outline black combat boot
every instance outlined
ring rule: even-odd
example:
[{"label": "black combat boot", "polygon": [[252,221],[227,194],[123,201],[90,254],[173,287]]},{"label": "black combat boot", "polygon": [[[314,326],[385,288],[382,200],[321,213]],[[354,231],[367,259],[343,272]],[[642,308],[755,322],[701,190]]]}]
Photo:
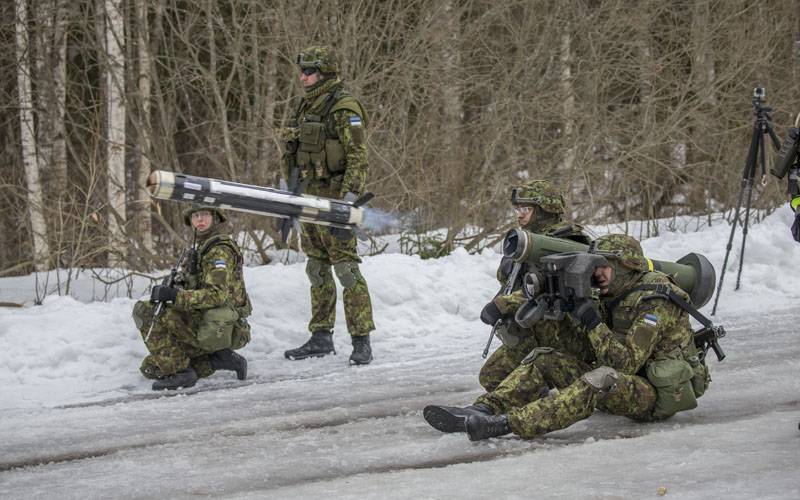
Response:
[{"label": "black combat boot", "polygon": [[194,386],[196,383],[198,378],[194,368],[189,367],[174,374],[155,381],[152,385],[152,390],[174,390],[182,387],[187,388]]},{"label": "black combat boot", "polygon": [[504,435],[511,432],[506,415],[490,416],[473,414],[466,417],[466,431],[471,441],[476,441]]},{"label": "black combat boot", "polygon": [[426,406],[423,410],[423,417],[432,427],[441,432],[466,432],[466,417],[473,414],[488,416],[493,416],[493,411],[488,406],[479,403],[465,407],[457,407],[432,405]]},{"label": "black combat boot", "polygon": [[247,375],[247,362],[245,358],[232,350],[227,348],[214,352],[211,356],[211,363],[214,370],[231,370],[236,372],[238,380],[245,380]]},{"label": "black combat boot", "polygon": [[322,357],[331,353],[336,355],[332,339],[332,331],[322,330],[314,332],[309,340],[301,346],[297,348],[285,351],[284,355],[287,359],[294,360],[301,360],[310,357]]},{"label": "black combat boot", "polygon": [[355,336],[351,337],[352,340],[353,350],[350,356],[349,361],[351,365],[365,365],[370,363],[373,359],[371,348],[369,335],[365,335],[363,336]]}]

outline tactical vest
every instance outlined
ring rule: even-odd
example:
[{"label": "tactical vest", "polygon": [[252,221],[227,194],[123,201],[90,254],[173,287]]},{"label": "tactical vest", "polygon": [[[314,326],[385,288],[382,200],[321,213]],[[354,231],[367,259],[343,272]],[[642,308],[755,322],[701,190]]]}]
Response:
[{"label": "tactical vest", "polygon": [[[198,261],[202,261],[205,255],[213,248],[220,245],[228,247],[233,253],[235,257],[234,268],[234,272],[236,279],[240,282],[242,287],[239,296],[234,297],[235,304],[235,308],[241,319],[247,317],[252,313],[252,307],[246,289],[243,277],[243,256],[236,242],[228,235],[214,235],[204,242],[197,251],[198,255]],[[199,276],[200,269],[195,270]]]},{"label": "tactical vest", "polygon": [[293,121],[298,127],[298,145],[296,153],[296,164],[300,171],[302,179],[314,178],[320,180],[328,179],[333,176],[344,172],[347,166],[345,151],[338,137],[332,116],[334,112],[341,110],[348,110],[358,115],[366,123],[367,119],[365,111],[358,101],[343,89],[337,89],[333,91],[318,97],[312,102],[305,99],[300,100],[295,111]]}]

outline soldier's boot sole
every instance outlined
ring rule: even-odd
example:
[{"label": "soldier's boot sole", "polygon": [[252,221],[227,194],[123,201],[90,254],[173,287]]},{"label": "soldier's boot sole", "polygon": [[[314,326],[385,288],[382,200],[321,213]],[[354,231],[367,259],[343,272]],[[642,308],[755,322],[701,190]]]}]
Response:
[{"label": "soldier's boot sole", "polygon": [[433,405],[428,405],[423,410],[423,416],[427,423],[437,430],[445,433],[462,432],[466,432],[466,419],[468,413],[457,407],[453,407]]},{"label": "soldier's boot sole", "polygon": [[190,368],[156,381],[152,383],[152,389],[156,391],[167,390],[176,390],[180,388],[187,388],[192,387],[196,384],[198,377],[193,369]]},{"label": "soldier's boot sole", "polygon": [[335,350],[329,352],[323,353],[320,352],[311,354],[305,354],[295,355],[288,352],[284,353],[285,358],[291,360],[301,360],[311,358],[320,358],[330,354],[336,355]]}]

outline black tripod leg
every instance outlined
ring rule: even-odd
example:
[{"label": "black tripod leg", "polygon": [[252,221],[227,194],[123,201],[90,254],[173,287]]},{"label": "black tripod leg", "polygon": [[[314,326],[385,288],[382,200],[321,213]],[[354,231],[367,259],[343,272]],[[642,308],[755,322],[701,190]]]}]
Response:
[{"label": "black tripod leg", "polygon": [[[748,232],[753,184],[757,164],[754,162],[751,169],[748,173],[747,182],[747,193],[745,213],[745,219],[743,223],[743,233],[739,264],[736,283],[735,290],[739,290],[741,283],[741,276],[743,268],[746,241]],[[764,135],[760,134],[758,138],[758,144],[757,149],[763,171],[765,168],[765,150]]]},{"label": "black tripod leg", "polygon": [[757,122],[754,126],[753,132],[747,158],[742,174],[742,179],[736,207],[735,214],[726,248],[726,252],[718,285],[715,299],[711,314],[715,315],[718,303],[731,250],[736,228],[738,223],[745,189],[747,185],[749,172],[754,171],[757,155],[759,139],[761,136],[761,125]]}]

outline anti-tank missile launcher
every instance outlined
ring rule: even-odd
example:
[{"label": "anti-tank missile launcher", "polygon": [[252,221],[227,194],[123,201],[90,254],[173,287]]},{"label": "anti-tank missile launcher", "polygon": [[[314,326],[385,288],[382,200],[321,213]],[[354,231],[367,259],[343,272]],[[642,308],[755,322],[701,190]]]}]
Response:
[{"label": "anti-tank missile launcher", "polygon": [[[705,256],[695,253],[689,253],[676,262],[654,260],[645,258],[647,269],[660,271],[672,276],[680,288],[688,293],[692,303],[696,308],[700,308],[708,302],[713,295],[716,278],[715,271],[712,265]],[[525,262],[532,268],[539,268],[541,258],[550,255],[569,252],[588,252],[589,246],[569,240],[554,238],[519,229],[512,229],[507,234],[503,243],[503,254],[519,263]]]},{"label": "anti-tank missile launcher", "polygon": [[147,187],[154,198],[191,203],[282,218],[292,218],[304,222],[351,230],[361,225],[365,218],[365,205],[373,196],[368,193],[353,202],[306,195],[296,195],[288,191],[166,171],[153,171],[148,178]]}]

